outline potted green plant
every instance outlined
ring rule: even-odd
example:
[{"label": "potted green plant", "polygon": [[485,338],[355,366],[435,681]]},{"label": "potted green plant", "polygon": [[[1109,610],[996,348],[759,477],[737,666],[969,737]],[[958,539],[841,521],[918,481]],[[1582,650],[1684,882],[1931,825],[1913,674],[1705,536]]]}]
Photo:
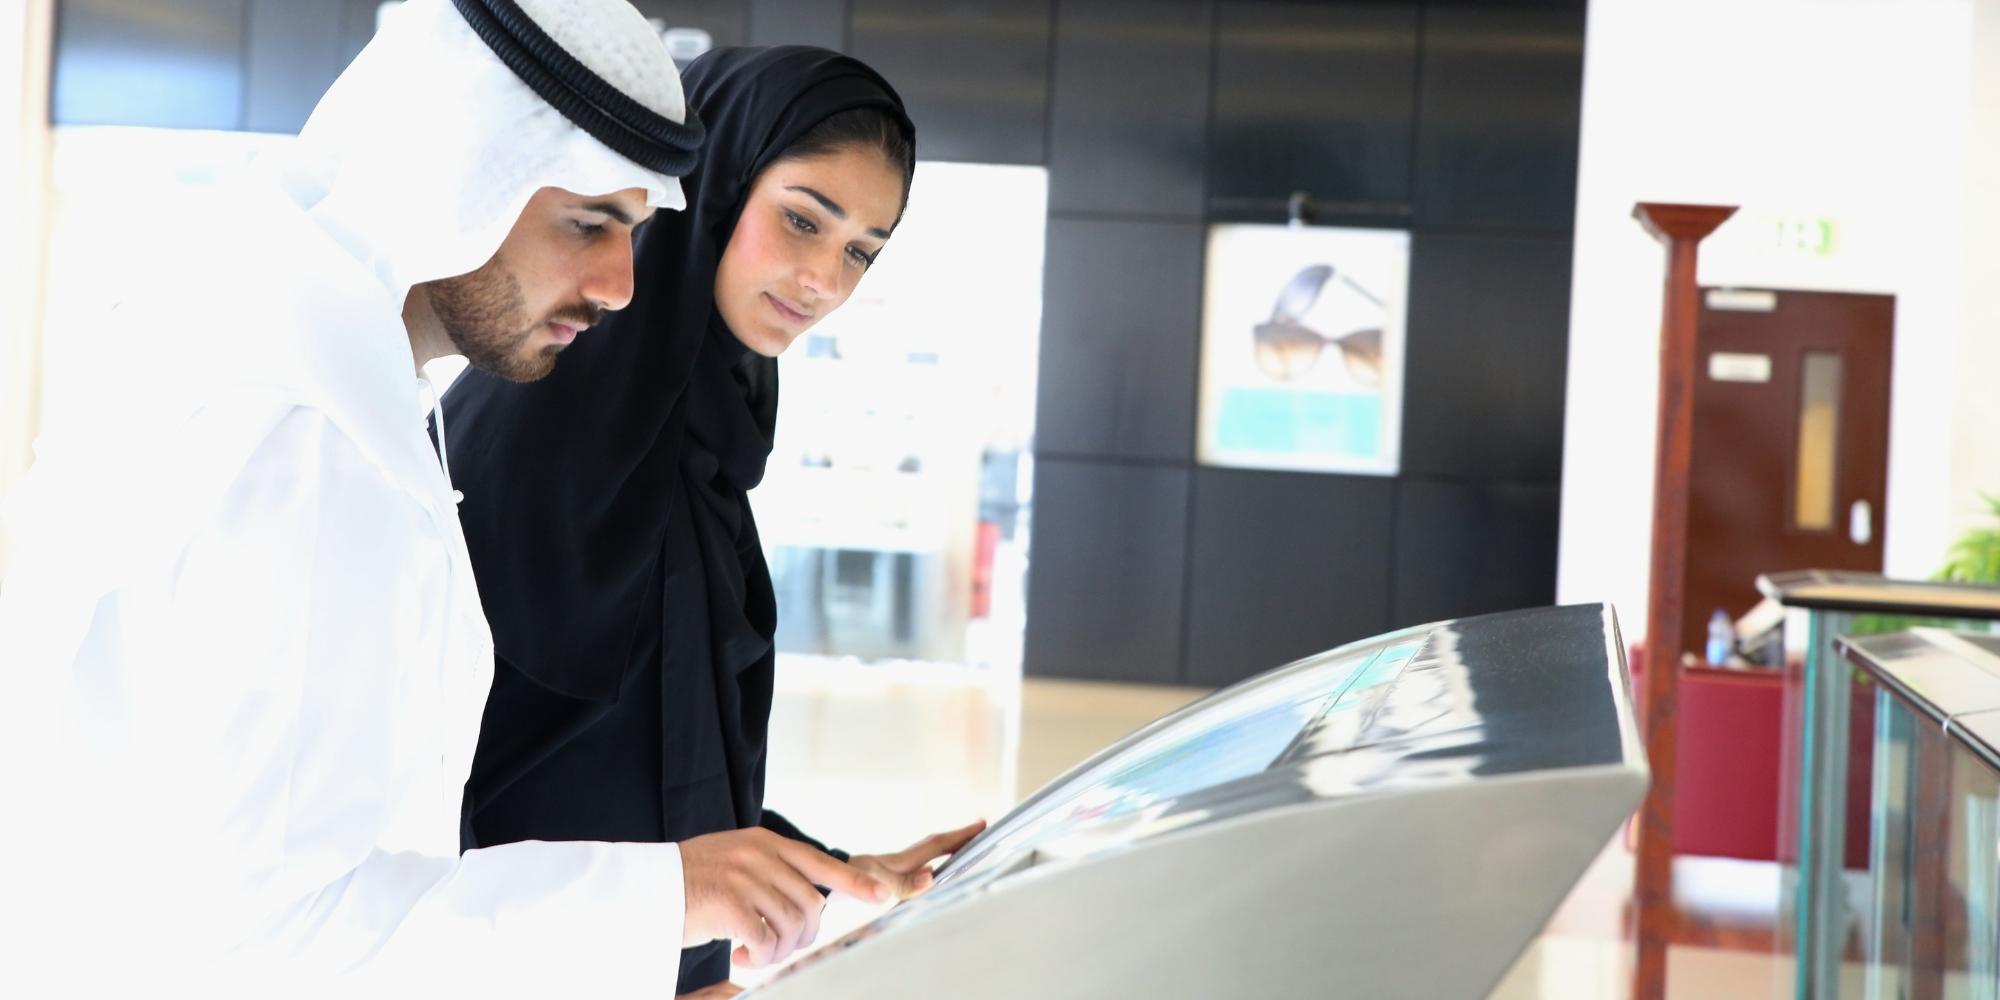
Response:
[{"label": "potted green plant", "polygon": [[[1981,495],[1993,521],[1966,531],[1948,550],[1947,563],[1931,578],[1941,582],[2000,585],[2000,497]],[[1920,626],[1956,627],[1963,623],[1952,619],[1889,615],[1860,615],[1853,621],[1851,635],[1865,635],[1892,632]]]}]

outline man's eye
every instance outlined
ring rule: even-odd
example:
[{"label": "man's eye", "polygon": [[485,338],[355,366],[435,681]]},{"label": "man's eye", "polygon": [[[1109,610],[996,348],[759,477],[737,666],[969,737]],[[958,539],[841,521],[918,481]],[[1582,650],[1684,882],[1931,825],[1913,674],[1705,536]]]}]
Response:
[{"label": "man's eye", "polygon": [[580,235],[587,236],[593,236],[603,233],[606,227],[600,223],[590,223],[579,220],[572,220],[571,224],[573,229]]},{"label": "man's eye", "polygon": [[809,220],[795,212],[786,209],[785,215],[791,226],[802,233],[811,234],[818,231],[816,226]]}]

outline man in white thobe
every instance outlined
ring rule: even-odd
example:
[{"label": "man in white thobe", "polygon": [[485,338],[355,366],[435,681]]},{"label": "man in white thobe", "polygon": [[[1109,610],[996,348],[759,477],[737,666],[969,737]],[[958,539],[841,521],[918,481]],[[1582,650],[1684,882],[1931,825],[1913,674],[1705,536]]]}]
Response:
[{"label": "man in white thobe", "polygon": [[631,296],[631,228],[653,210],[682,207],[672,146],[699,142],[662,43],[626,0],[521,0],[533,25],[617,95],[521,64],[491,39],[493,12],[522,12],[495,0],[412,0],[387,16],[381,32],[324,97],[293,148],[223,194],[188,206],[185,231],[165,235],[162,269],[113,315],[118,338],[101,396],[118,418],[68,436],[53,427],[9,518],[19,557],[0,591],[0,663],[5,667],[9,826],[0,978],[44,996],[108,987],[267,991],[274,976],[350,994],[363,982],[525,992],[541,983],[670,994],[681,946],[731,936],[768,962],[809,941],[818,920],[813,882],[880,899],[879,884],[801,846],[746,830],[675,844],[525,843],[459,854],[461,796],[492,671],[492,647],[458,524],[447,462],[424,430],[437,394],[418,372],[449,353],[518,380],[544,375],[563,345]]}]

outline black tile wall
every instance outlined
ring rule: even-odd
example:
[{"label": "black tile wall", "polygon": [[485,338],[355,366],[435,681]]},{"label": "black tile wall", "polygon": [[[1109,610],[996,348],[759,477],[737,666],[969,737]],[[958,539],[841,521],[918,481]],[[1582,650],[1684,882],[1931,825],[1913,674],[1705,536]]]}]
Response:
[{"label": "black tile wall", "polygon": [[243,61],[247,0],[177,0],[166,14],[151,0],[68,0],[57,7],[51,118],[57,125],[119,125],[230,130],[241,128],[244,97]]},{"label": "black tile wall", "polygon": [[1204,228],[1197,223],[1053,218],[1049,221],[1035,447],[1038,454],[1189,462],[1192,456]]},{"label": "black tile wall", "polygon": [[341,0],[343,15],[341,31],[341,48],[339,62],[343,70],[360,52],[373,37],[380,10],[379,0]]},{"label": "black tile wall", "polygon": [[1121,213],[1201,218],[1213,4],[1208,0],[1065,0],[1057,7],[1054,80],[1050,103],[1049,202],[1052,212]]},{"label": "black tile wall", "polygon": [[1189,474],[1185,467],[1126,466],[1044,459],[1036,462],[1028,594],[1025,670],[1031,674],[1148,683],[1176,683],[1180,664]]},{"label": "black tile wall", "polygon": [[1583,61],[1584,10],[1433,5],[1424,12],[1417,148],[1418,223],[1425,225],[1567,232],[1573,225]]},{"label": "black tile wall", "polygon": [[708,32],[715,47],[744,45],[749,42],[750,0],[631,0],[641,13],[664,22],[668,28],[692,28]]},{"label": "black tile wall", "polygon": [[251,0],[248,13],[248,34],[245,52],[246,89],[244,94],[242,129],[255,132],[296,133],[301,129],[314,106],[352,57],[345,52],[344,37],[348,12],[346,5],[335,3],[299,4],[290,0]]},{"label": "black tile wall", "polygon": [[1014,164],[1044,163],[1052,0],[850,0],[849,51],[872,66],[899,90],[917,127],[919,155],[925,159]]},{"label": "black tile wall", "polygon": [[1554,601],[1560,488],[1558,483],[1477,483],[1405,479],[1397,487],[1393,598],[1389,626],[1395,628],[1472,615],[1548,605]]},{"label": "black tile wall", "polygon": [[1195,473],[1190,554],[1186,681],[1195,685],[1220,686],[1340,644],[1380,633],[1388,623],[1393,480],[1386,478],[1199,468]]},{"label": "black tile wall", "polygon": [[[1025,666],[1036,674],[1217,685],[1395,625],[1545,602],[1552,595],[1585,3],[1576,0],[638,0],[638,7],[672,25],[706,29],[718,45],[800,43],[849,50],[878,68],[908,99],[925,159],[1047,165],[1050,203],[1036,441],[1038,461]],[[1201,468],[1193,460],[1205,227],[1218,221],[1281,221],[1288,195],[1312,194],[1321,222],[1402,227],[1413,230],[1401,474],[1374,478]],[[291,131],[373,33],[377,0],[69,0],[59,5],[53,116],[58,121]]]},{"label": "black tile wall", "polygon": [[848,15],[847,0],[749,0],[749,43],[755,45],[802,44],[837,50],[845,49]]},{"label": "black tile wall", "polygon": [[1389,223],[1408,219],[1419,12],[1415,3],[1329,3],[1292,0],[1225,1],[1219,10],[1212,128],[1208,150],[1210,211],[1228,217],[1247,216],[1283,221],[1285,201],[1293,191],[1306,191],[1329,215],[1376,214]]},{"label": "black tile wall", "polygon": [[1401,470],[1405,475],[1552,482],[1560,478],[1567,354],[1571,245],[1570,236],[1434,234],[1418,231],[1412,240]]}]

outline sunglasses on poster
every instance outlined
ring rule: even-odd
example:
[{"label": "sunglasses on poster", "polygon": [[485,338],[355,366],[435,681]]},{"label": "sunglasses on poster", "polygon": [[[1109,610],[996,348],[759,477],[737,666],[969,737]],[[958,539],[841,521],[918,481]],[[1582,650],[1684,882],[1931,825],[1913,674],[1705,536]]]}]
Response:
[{"label": "sunglasses on poster", "polygon": [[1253,331],[1255,357],[1259,368],[1274,379],[1291,382],[1314,368],[1329,345],[1338,349],[1350,376],[1362,385],[1377,386],[1382,382],[1382,330],[1378,327],[1357,329],[1341,336],[1330,336],[1305,325],[1302,319],[1318,300],[1328,283],[1337,277],[1343,286],[1379,309],[1383,301],[1344,275],[1338,275],[1331,265],[1319,264],[1302,269],[1281,289],[1269,321],[1257,325]]}]

